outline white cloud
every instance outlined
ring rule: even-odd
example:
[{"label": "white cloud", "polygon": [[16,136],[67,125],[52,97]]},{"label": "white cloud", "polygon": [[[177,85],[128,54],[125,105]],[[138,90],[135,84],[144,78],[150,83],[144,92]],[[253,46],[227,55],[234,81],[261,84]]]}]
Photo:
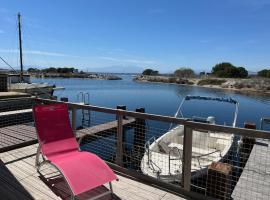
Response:
[{"label": "white cloud", "polygon": [[98,57],[98,59],[109,60],[109,61],[124,62],[129,63],[144,64],[153,64],[156,62],[151,60],[135,59],[127,59],[117,58],[111,57],[107,57],[101,56],[103,57]]},{"label": "white cloud", "polygon": [[[40,55],[51,56],[66,57],[70,56],[71,55],[61,53],[53,52],[40,51],[36,50],[24,50],[23,53],[25,54]],[[14,49],[0,49],[0,52],[5,53],[18,53],[18,50]]]},{"label": "white cloud", "polygon": [[[35,50],[24,50],[23,53],[26,54],[34,55],[47,56],[60,57],[77,58],[91,60],[101,60],[114,61],[120,63],[145,64],[152,64],[156,63],[156,62],[152,60],[138,59],[127,59],[112,57],[101,56],[91,57],[81,56],[73,55],[57,52],[51,52]],[[18,50],[14,49],[0,49],[0,52],[5,53],[18,53]]]}]

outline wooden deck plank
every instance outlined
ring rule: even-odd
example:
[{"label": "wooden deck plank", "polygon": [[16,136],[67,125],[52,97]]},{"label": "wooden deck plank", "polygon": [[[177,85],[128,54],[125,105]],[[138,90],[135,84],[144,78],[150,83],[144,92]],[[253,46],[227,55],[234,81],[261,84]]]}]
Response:
[{"label": "wooden deck plank", "polygon": [[37,139],[35,127],[29,125],[21,124],[19,125],[14,125],[0,128],[0,152],[5,151],[18,147],[24,146],[24,144],[27,145],[32,144],[37,142]]},{"label": "wooden deck plank", "polygon": [[[5,168],[7,172],[0,174],[0,191],[3,198],[15,199],[51,199],[55,200],[64,199],[70,199],[70,192],[57,171],[48,165],[44,166],[41,171],[42,175],[38,174],[34,166],[35,160],[35,156],[32,152],[36,152],[37,144],[3,153],[0,153],[0,158],[2,161],[0,167]],[[184,199],[183,198],[144,184],[120,175],[118,175],[119,181],[113,181],[114,199],[139,200],[147,199],[150,200],[167,200],[171,199],[176,200]],[[106,183],[105,187],[101,187],[78,196],[78,199],[83,200],[93,197],[93,195],[99,194],[103,191],[108,190],[108,186]],[[13,187],[10,189],[4,190],[4,185],[8,184]],[[111,195],[107,195],[101,200],[111,199]],[[5,177],[5,181],[3,181],[3,176]]]},{"label": "wooden deck plank", "polygon": [[[19,143],[23,142],[25,140],[16,138],[10,136],[6,134],[1,131],[0,132],[0,143],[3,143],[3,146],[13,145]],[[1,145],[0,147],[1,149]]]},{"label": "wooden deck plank", "polygon": [[270,140],[266,140],[262,141],[256,141],[264,145],[255,144],[244,169],[234,190],[231,196],[235,199],[270,199],[270,189],[269,191],[270,185]]},{"label": "wooden deck plank", "polygon": [[17,125],[15,126],[10,126],[3,128],[0,132],[10,136],[13,137],[23,139],[25,140],[30,139],[36,139],[36,132],[35,127],[23,125]]},{"label": "wooden deck plank", "polygon": [[[98,133],[112,130],[117,128],[117,120],[109,122],[102,124],[101,124],[87,128],[76,131],[77,138],[78,137],[82,137],[88,135],[93,135]],[[124,119],[123,122],[123,126],[126,126],[135,122],[135,119],[133,118],[129,118],[131,119]]]},{"label": "wooden deck plank", "polygon": [[34,139],[35,139],[37,138],[33,136],[35,135],[28,133],[30,132],[22,132],[22,130],[17,130],[19,131],[13,130],[9,130],[8,128],[4,130],[2,130],[4,131],[0,130],[1,135],[8,137],[11,139],[13,138],[14,140],[18,139],[17,140],[25,141],[31,139],[29,140]]}]

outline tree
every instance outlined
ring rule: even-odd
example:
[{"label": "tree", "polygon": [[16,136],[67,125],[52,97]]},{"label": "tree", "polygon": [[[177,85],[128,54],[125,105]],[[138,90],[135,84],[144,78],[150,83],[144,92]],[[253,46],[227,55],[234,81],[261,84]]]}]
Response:
[{"label": "tree", "polygon": [[142,74],[145,75],[150,75],[154,76],[159,74],[159,72],[152,69],[145,69]]},{"label": "tree", "polygon": [[51,73],[56,73],[57,71],[57,69],[53,67],[48,68],[44,69],[41,71],[48,73],[53,72]]},{"label": "tree", "polygon": [[237,67],[228,62],[222,62],[224,63],[219,63],[215,65],[212,69],[212,72],[215,76],[225,78],[246,78],[248,75],[248,71],[243,67]]},{"label": "tree", "polygon": [[59,68],[50,67],[50,68],[43,69],[42,71],[48,73],[74,73],[74,72],[78,70],[72,67],[68,68],[69,67]]},{"label": "tree", "polygon": [[270,78],[270,68],[269,70],[267,69],[262,69],[264,70],[258,71],[257,75],[258,73],[258,76],[268,78]]},{"label": "tree", "polygon": [[248,71],[243,67],[239,67],[237,68],[238,72],[238,77],[241,78],[246,78],[248,75]]},{"label": "tree", "polygon": [[65,67],[63,68],[57,68],[57,72],[60,73],[74,73],[75,69],[71,67],[72,68]]},{"label": "tree", "polygon": [[187,68],[183,67],[178,69],[174,72],[174,75],[179,78],[189,78],[194,76],[195,75],[194,71],[190,68]]},{"label": "tree", "polygon": [[32,67],[28,68],[28,70],[26,71],[31,72],[37,72],[41,71],[37,68],[30,68]]}]

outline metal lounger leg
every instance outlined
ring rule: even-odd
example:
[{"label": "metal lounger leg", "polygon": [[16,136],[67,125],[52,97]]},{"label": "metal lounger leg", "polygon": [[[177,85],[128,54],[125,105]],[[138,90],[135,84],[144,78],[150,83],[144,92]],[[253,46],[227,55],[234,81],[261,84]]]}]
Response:
[{"label": "metal lounger leg", "polygon": [[113,191],[112,184],[113,183],[109,182],[110,192],[111,190],[111,196],[113,200]]},{"label": "metal lounger leg", "polygon": [[37,149],[36,158],[35,163],[35,167],[38,167],[40,163],[39,162],[40,154],[41,148],[40,144]]}]

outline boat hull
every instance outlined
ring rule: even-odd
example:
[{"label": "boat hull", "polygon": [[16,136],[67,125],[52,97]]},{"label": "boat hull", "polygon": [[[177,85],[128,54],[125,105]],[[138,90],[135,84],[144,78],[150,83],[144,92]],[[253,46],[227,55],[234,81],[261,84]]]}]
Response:
[{"label": "boat hull", "polygon": [[[141,169],[143,173],[152,177],[168,182],[180,182],[182,175],[182,162],[183,148],[184,126],[180,125],[169,131],[147,146],[146,150],[141,162]],[[207,167],[213,162],[218,162],[222,160],[228,153],[231,146],[233,142],[233,134],[207,132],[193,131],[192,154],[191,172],[193,178],[203,175],[207,172]]]}]

